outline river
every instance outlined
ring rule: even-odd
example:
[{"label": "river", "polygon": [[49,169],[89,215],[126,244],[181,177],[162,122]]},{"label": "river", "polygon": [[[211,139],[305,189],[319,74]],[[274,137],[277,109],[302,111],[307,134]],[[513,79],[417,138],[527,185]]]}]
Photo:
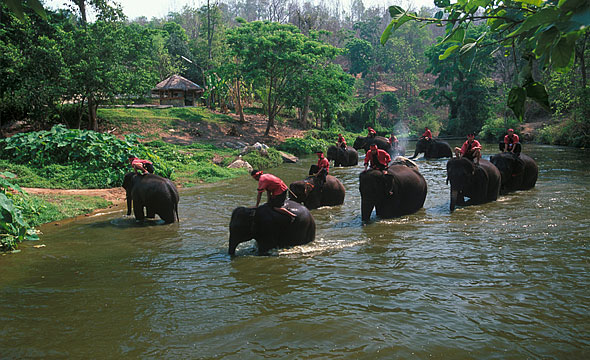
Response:
[{"label": "river", "polygon": [[[180,223],[165,225],[139,225],[120,210],[57,225],[41,226],[41,241],[23,243],[19,254],[0,256],[0,358],[86,359],[153,358],[157,359],[332,358],[342,359],[407,358],[425,359],[588,358],[590,354],[590,220],[590,151],[528,144],[523,149],[539,162],[539,180],[533,190],[512,193],[488,204],[449,211],[449,186],[445,184],[447,160],[417,160],[429,188],[423,210],[411,215],[361,226],[358,175],[363,166],[331,170],[345,185],[347,192],[344,206],[312,210],[317,226],[316,240],[308,245],[273,252],[270,256],[254,256],[254,242],[240,244],[235,258],[227,256],[229,218],[234,207],[255,205],[256,182],[248,177],[181,190]],[[315,157],[306,157],[297,163],[270,170],[288,183],[304,178]],[[484,159],[496,152],[496,145],[484,145]]]}]

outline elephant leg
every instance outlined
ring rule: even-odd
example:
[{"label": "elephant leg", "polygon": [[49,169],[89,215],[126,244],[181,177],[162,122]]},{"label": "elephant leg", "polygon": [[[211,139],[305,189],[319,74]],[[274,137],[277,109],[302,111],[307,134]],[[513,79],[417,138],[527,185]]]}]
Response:
[{"label": "elephant leg", "polygon": [[144,206],[138,201],[133,201],[133,205],[134,213],[136,220],[144,220],[145,217],[144,212]]},{"label": "elephant leg", "polygon": [[168,209],[167,209],[164,211],[159,213],[160,217],[166,224],[175,222],[175,216],[174,209],[172,208]]},{"label": "elephant leg", "polygon": [[152,207],[146,207],[146,213],[147,213],[146,217],[150,219],[151,219],[155,218],[156,212]]},{"label": "elephant leg", "polygon": [[374,207],[374,203],[371,201],[364,199],[362,199],[361,204],[361,209],[362,221],[367,222],[369,221]]}]

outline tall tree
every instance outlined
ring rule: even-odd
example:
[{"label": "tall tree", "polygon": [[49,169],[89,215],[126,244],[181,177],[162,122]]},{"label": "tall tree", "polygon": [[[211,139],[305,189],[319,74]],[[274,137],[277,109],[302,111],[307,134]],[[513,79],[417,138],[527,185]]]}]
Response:
[{"label": "tall tree", "polygon": [[312,40],[301,33],[295,26],[275,23],[257,21],[248,23],[244,22],[238,27],[227,32],[227,39],[231,53],[239,59],[240,69],[245,79],[264,91],[264,97],[263,101],[269,118],[265,132],[267,136],[274,123],[275,117],[284,106],[289,95],[287,91],[291,82],[301,76],[303,70],[318,63],[320,59],[331,58],[339,51],[334,47]]}]

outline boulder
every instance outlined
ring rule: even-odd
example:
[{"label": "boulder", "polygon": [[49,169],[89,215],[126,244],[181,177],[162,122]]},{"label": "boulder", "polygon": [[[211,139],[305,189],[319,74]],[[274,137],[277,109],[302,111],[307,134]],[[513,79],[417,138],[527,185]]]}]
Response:
[{"label": "boulder", "polygon": [[250,172],[254,169],[253,168],[248,162],[241,159],[241,157],[240,157],[237,159],[229,165],[228,164],[228,168],[246,168],[248,172]]},{"label": "boulder", "polygon": [[280,151],[279,152],[282,157],[284,162],[289,163],[295,163],[299,160],[298,159],[296,156]]}]

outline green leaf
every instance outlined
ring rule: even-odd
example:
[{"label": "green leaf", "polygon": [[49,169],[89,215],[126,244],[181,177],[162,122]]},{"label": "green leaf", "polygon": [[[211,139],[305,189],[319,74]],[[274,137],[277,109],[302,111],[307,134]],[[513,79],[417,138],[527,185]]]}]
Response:
[{"label": "green leaf", "polygon": [[542,33],[538,38],[536,46],[534,52],[537,58],[541,57],[548,49],[550,49],[559,34],[559,30],[554,26],[553,26]]},{"label": "green leaf", "polygon": [[448,35],[447,35],[441,43],[454,42],[463,42],[465,37],[465,29],[463,28],[456,28]]},{"label": "green leaf", "polygon": [[524,113],[525,103],[527,94],[525,89],[522,87],[516,87],[511,89],[508,95],[507,105],[514,113],[517,118],[522,121]]},{"label": "green leaf", "polygon": [[548,94],[543,84],[539,82],[534,82],[529,84],[525,86],[527,96],[535,101],[548,111],[550,111],[550,106],[549,101]]},{"label": "green leaf", "polygon": [[381,35],[380,40],[381,45],[385,45],[390,36],[395,22],[397,22],[397,19],[396,21],[392,20]]},{"label": "green leaf", "polygon": [[35,11],[39,16],[45,20],[47,20],[47,14],[46,14],[44,9],[43,6],[39,0],[26,0],[29,7]]},{"label": "green leaf", "polygon": [[460,60],[462,66],[467,69],[470,70],[476,53],[476,47],[477,43],[476,42],[472,42],[462,46],[460,50],[460,56],[459,60]]},{"label": "green leaf", "polygon": [[518,3],[522,3],[536,6],[537,7],[541,6],[541,5],[543,2],[543,0],[513,0]]},{"label": "green leaf", "polygon": [[563,73],[569,70],[573,64],[575,52],[574,53],[575,44],[575,40],[573,36],[565,36],[560,39],[551,52],[551,62],[553,69],[559,72]]},{"label": "green leaf", "polygon": [[398,15],[405,13],[406,11],[402,8],[401,7],[396,5],[393,5],[389,7],[389,13],[392,18],[396,17]]},{"label": "green leaf", "polygon": [[519,34],[537,27],[541,25],[551,24],[557,20],[559,16],[559,10],[552,8],[545,8],[540,10],[532,16],[527,17],[525,21],[514,31],[507,36],[510,37]]},{"label": "green leaf", "polygon": [[438,56],[439,60],[443,60],[447,58],[448,57],[460,47],[460,45],[454,45],[446,49],[446,51],[441,55]]}]

